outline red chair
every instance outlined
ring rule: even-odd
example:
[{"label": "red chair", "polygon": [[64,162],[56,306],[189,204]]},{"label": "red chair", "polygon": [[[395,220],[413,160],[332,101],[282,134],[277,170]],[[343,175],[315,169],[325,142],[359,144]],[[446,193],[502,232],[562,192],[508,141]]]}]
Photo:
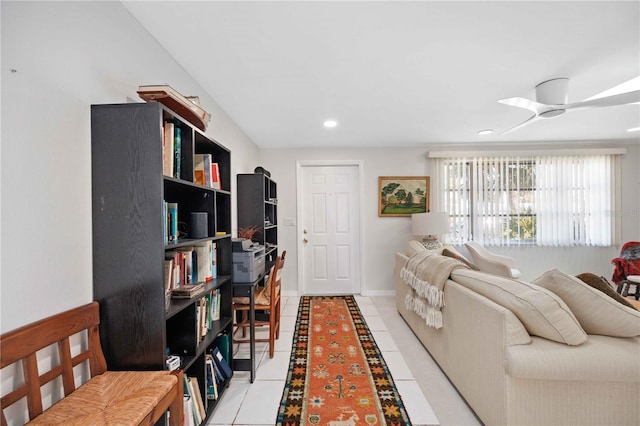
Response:
[{"label": "red chair", "polygon": [[635,291],[634,296],[637,301],[640,296],[640,292],[638,286],[640,286],[640,242],[635,241],[631,241],[624,244],[620,253],[620,257],[613,259],[611,263],[615,265],[612,280],[617,286],[617,292],[626,297],[631,286],[635,284]]}]

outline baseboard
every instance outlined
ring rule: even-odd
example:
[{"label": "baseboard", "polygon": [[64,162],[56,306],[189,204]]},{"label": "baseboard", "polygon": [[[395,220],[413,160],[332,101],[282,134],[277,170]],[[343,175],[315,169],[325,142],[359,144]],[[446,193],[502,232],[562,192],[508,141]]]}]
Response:
[{"label": "baseboard", "polygon": [[[362,293],[362,296],[370,297],[383,296],[395,296],[395,290],[369,290]],[[293,290],[287,291],[282,290],[282,297],[295,297],[299,296],[298,292]]]},{"label": "baseboard", "polygon": [[362,295],[367,297],[386,296],[395,296],[395,290],[367,290],[362,293]]}]

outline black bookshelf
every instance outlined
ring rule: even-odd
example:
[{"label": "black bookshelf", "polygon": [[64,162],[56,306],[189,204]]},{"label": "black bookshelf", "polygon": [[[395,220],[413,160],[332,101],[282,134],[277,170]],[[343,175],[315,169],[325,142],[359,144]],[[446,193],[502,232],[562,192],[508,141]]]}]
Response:
[{"label": "black bookshelf", "polygon": [[253,227],[258,230],[254,235],[253,241],[265,246],[265,270],[268,271],[275,262],[278,252],[278,226],[277,203],[277,184],[267,175],[260,173],[251,174],[237,174],[237,210],[238,228]]},{"label": "black bookshelf", "polygon": [[[207,401],[205,355],[213,350],[217,336],[232,334],[232,307],[231,196],[229,189],[231,181],[230,151],[160,103],[129,103],[131,104],[92,105],[91,110],[93,245],[93,296],[101,305],[101,343],[110,370],[165,370],[167,353],[181,356],[181,367],[187,376],[197,378],[202,399],[209,417],[220,399]],[[165,294],[164,265],[165,252],[209,242],[216,244],[216,277],[206,282],[203,289],[191,299],[166,299]],[[178,222],[182,228],[190,229],[190,212],[206,212],[208,219],[208,236],[191,240],[187,232],[171,242],[166,241],[164,201],[178,203]],[[163,176],[163,156],[164,126],[167,121],[180,128],[182,138],[180,177]],[[210,154],[219,167],[221,190],[193,183],[194,154]],[[207,334],[201,338],[196,319],[198,301],[205,295],[216,290],[220,293],[220,319],[212,322]],[[230,377],[218,387],[220,397],[229,384]],[[232,365],[232,354],[227,361]]]}]

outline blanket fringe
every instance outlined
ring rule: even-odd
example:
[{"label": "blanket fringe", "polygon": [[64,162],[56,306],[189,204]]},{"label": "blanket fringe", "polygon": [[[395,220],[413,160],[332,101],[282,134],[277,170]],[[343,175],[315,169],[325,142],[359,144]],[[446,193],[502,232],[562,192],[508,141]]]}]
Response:
[{"label": "blanket fringe", "polygon": [[444,307],[444,292],[426,281],[422,280],[405,267],[401,270],[400,274],[403,281],[416,291],[416,293],[427,300],[431,306],[438,308]]},{"label": "blanket fringe", "polygon": [[425,320],[426,325],[438,329],[442,328],[443,324],[442,314],[440,310],[435,309],[427,304],[423,298],[415,297],[410,293],[408,293],[405,298],[405,307],[409,310],[413,311]]}]

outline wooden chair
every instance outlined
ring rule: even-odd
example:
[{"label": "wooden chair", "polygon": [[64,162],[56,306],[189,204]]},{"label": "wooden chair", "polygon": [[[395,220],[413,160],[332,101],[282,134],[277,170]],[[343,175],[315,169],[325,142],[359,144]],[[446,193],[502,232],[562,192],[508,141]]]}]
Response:
[{"label": "wooden chair", "polygon": [[[255,305],[255,327],[269,327],[269,337],[255,340],[257,342],[269,342],[269,355],[272,359],[274,355],[275,340],[279,338],[281,307],[281,275],[285,261],[286,251],[283,251],[281,255],[277,257],[275,262],[270,271],[265,286],[258,291],[254,297]],[[246,336],[246,330],[250,325],[248,314],[250,307],[248,298],[233,298],[233,305],[234,319],[237,312],[242,312],[234,326],[233,343],[250,343]],[[236,334],[242,330],[242,338],[236,338]]]}]

